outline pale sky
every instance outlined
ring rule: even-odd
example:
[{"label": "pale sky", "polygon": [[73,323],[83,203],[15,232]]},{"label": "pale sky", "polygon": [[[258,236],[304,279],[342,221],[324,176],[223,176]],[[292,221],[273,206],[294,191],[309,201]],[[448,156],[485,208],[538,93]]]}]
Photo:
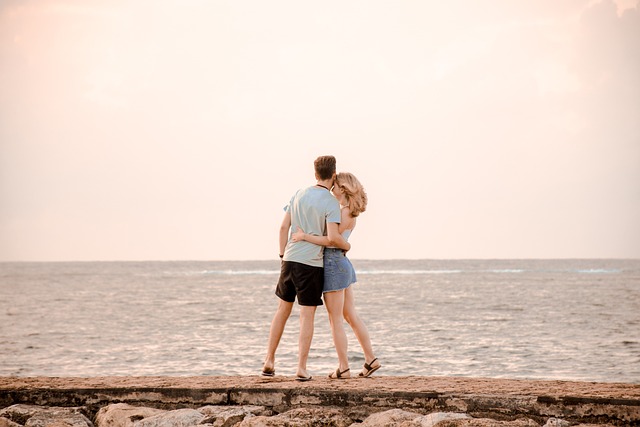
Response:
[{"label": "pale sky", "polygon": [[448,258],[640,258],[640,12],[637,0],[328,1],[196,0],[0,0],[0,261],[127,260],[228,260],[277,259],[277,237],[284,206],[298,188],[314,184],[313,161],[318,155],[335,154],[339,171],[350,171],[360,178],[371,200],[351,238],[353,259]]}]

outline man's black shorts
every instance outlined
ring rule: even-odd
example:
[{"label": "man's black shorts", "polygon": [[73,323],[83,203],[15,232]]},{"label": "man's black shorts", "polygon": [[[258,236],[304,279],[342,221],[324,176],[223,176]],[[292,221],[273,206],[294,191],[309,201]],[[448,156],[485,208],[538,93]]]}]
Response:
[{"label": "man's black shorts", "polygon": [[299,305],[306,306],[323,306],[322,295],[324,280],[323,268],[290,261],[282,261],[281,266],[281,271],[275,294],[283,300],[289,302],[294,302],[297,295]]}]

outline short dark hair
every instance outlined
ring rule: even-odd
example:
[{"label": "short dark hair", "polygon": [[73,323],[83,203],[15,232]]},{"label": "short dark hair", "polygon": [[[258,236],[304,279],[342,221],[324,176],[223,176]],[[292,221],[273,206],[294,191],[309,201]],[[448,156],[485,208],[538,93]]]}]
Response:
[{"label": "short dark hair", "polygon": [[314,162],[314,167],[317,180],[327,180],[332,178],[336,172],[336,160],[334,156],[321,156],[317,158]]}]

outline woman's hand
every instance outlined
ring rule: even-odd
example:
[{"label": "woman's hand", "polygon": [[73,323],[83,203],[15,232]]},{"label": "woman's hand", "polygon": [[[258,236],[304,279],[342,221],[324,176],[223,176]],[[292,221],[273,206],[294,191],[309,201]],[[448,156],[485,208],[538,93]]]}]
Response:
[{"label": "woman's hand", "polygon": [[291,238],[290,240],[293,242],[304,241],[305,239],[305,234],[303,230],[299,227],[298,226],[296,232],[292,233]]}]

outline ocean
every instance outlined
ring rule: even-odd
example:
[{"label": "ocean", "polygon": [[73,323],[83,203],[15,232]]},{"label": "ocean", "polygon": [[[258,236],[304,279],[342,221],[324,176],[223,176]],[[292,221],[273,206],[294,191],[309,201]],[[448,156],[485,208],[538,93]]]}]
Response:
[{"label": "ocean", "polygon": [[[375,375],[396,376],[449,376],[640,383],[640,260],[352,260],[359,279],[354,286],[357,307],[368,327],[376,354],[384,365]],[[278,303],[274,291],[279,271],[279,261],[174,261],[170,262],[100,262],[0,263],[0,376],[149,376],[258,375],[262,366],[270,322]],[[324,306],[317,310],[315,332],[308,367],[311,375],[326,375],[338,366]],[[299,310],[295,307],[277,352],[276,375],[295,375]],[[358,372],[365,360],[353,333],[348,328],[350,368]]]}]

